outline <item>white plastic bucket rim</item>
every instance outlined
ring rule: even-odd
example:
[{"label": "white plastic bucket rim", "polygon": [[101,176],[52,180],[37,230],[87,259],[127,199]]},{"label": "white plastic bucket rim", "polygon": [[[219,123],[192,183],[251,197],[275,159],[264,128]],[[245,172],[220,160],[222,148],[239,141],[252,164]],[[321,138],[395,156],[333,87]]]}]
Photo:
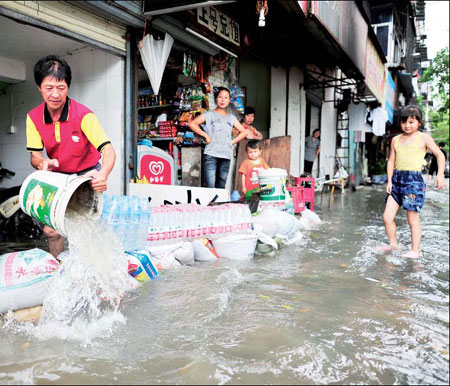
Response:
[{"label": "white plastic bucket rim", "polygon": [[[66,224],[66,212],[69,206],[74,205],[76,200],[80,203],[82,192],[79,188],[84,187],[89,197],[83,202],[89,205],[80,205],[78,208],[81,213],[95,219],[100,218],[103,206],[103,195],[94,191],[90,184],[91,177],[79,176],[75,174],[68,175],[61,173],[46,171],[35,171],[26,178],[21,187],[19,195],[20,199],[20,207],[24,212],[56,230],[64,237],[68,236]],[[38,213],[39,205],[43,208],[40,215]]]}]

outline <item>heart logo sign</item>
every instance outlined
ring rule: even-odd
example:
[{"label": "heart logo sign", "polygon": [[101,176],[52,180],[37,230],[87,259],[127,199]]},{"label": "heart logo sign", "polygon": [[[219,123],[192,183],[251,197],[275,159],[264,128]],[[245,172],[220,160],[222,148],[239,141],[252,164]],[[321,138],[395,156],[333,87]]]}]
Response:
[{"label": "heart logo sign", "polygon": [[158,162],[154,161],[153,161],[149,163],[149,168],[152,174],[157,175],[162,174],[164,170],[164,166],[163,162],[159,161]]}]

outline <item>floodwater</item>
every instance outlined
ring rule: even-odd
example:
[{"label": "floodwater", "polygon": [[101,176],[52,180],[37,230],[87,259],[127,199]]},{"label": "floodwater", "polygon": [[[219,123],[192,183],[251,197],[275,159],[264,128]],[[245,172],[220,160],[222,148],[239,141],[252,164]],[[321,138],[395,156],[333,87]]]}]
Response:
[{"label": "floodwater", "polygon": [[[147,283],[136,292],[127,294],[120,308],[121,317],[113,319],[107,328],[86,330],[89,340],[80,339],[81,332],[74,337],[41,336],[33,332],[35,328],[0,324],[0,384],[360,384],[449,384],[449,203],[448,188],[443,192],[430,190],[421,217],[423,229],[422,256],[416,260],[401,258],[401,251],[388,255],[377,253],[373,247],[387,241],[382,221],[384,186],[372,186],[341,196],[338,191],[328,209],[328,196],[324,196],[322,208],[316,209],[323,222],[317,229],[305,231],[305,243],[300,247],[285,247],[274,257],[257,256],[251,261],[223,261],[178,267],[163,272],[159,279]],[[401,211],[398,216],[399,241],[408,247],[410,238],[405,212]]]}]

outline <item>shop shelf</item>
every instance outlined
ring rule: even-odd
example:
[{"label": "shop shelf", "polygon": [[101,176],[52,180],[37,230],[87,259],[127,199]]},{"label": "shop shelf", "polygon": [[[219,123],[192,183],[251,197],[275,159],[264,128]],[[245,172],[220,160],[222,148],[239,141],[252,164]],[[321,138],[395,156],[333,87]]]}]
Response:
[{"label": "shop shelf", "polygon": [[152,105],[150,106],[138,107],[138,111],[150,109],[154,109],[159,108],[170,107],[174,105],[170,104],[165,104],[163,105]]}]

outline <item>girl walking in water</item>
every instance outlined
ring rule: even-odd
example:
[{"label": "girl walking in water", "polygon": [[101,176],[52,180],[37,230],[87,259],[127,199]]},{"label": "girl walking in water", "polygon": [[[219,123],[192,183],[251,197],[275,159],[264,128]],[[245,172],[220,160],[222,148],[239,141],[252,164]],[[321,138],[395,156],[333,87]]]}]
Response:
[{"label": "girl walking in water", "polygon": [[419,216],[424,203],[426,187],[422,177],[422,165],[426,151],[431,151],[436,157],[438,161],[438,171],[435,184],[438,189],[443,189],[445,185],[444,176],[444,168],[445,158],[431,136],[419,131],[422,125],[422,113],[419,107],[414,105],[410,105],[403,108],[401,112],[401,128],[403,133],[393,138],[387,168],[387,174],[388,180],[386,189],[387,195],[383,218],[387,235],[389,239],[389,245],[380,246],[379,250],[390,251],[398,248],[397,233],[395,218],[401,205],[407,212],[407,217],[411,232],[412,247],[403,257],[418,258],[420,254],[420,245],[422,233]]}]

